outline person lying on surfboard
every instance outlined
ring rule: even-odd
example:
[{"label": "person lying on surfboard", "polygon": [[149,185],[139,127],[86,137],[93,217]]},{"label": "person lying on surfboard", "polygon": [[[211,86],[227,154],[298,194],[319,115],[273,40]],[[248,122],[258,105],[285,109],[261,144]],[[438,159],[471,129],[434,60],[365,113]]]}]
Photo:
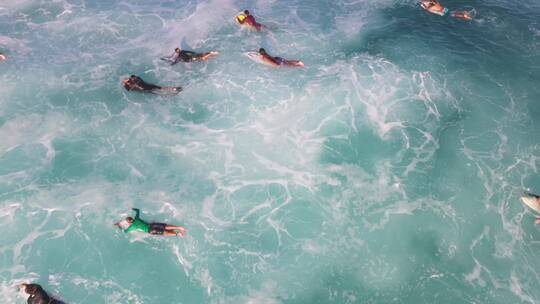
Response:
[{"label": "person lying on surfboard", "polygon": [[134,231],[138,231],[154,235],[177,236],[184,237],[186,233],[186,229],[184,227],[180,226],[169,225],[164,223],[148,223],[139,218],[140,210],[136,208],[132,208],[133,211],[135,211],[135,217],[127,217],[114,225],[124,230],[126,233]]},{"label": "person lying on surfboard", "polygon": [[451,13],[451,16],[454,17],[459,18],[464,20],[469,21],[473,20],[473,16],[470,12],[466,11],[455,11]]},{"label": "person lying on surfboard", "polygon": [[276,67],[286,66],[295,67],[304,67],[304,63],[302,61],[296,60],[287,60],[280,57],[275,57],[271,56],[266,52],[264,48],[260,48],[259,53],[263,62],[266,64]]},{"label": "person lying on surfboard", "polygon": [[169,58],[160,58],[163,60],[170,62],[171,65],[175,65],[179,62],[186,62],[205,61],[214,56],[219,55],[219,52],[215,51],[206,52],[202,53],[198,53],[190,51],[183,50],[176,47],[174,55]]},{"label": "person lying on surfboard", "polygon": [[429,12],[443,16],[447,11],[447,9],[442,6],[438,1],[434,0],[422,0],[420,4],[422,8]]},{"label": "person lying on surfboard", "polygon": [[248,10],[244,10],[244,11],[243,15],[240,15],[236,17],[237,22],[242,25],[246,25],[258,31],[260,31],[264,28],[265,28],[262,24],[258,23]]},{"label": "person lying on surfboard", "polygon": [[123,87],[128,91],[143,92],[151,93],[161,95],[175,95],[181,92],[182,90],[181,86],[175,87],[165,87],[159,86],[152,84],[146,82],[139,77],[135,75],[131,75],[128,79],[123,80],[122,83]]}]

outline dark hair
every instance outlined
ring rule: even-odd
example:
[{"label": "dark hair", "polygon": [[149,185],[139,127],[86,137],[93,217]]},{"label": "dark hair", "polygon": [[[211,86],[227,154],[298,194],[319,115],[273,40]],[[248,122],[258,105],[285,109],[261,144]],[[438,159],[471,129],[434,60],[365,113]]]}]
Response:
[{"label": "dark hair", "polygon": [[137,78],[137,76],[135,75],[131,75],[130,78]]},{"label": "dark hair", "polygon": [[264,48],[260,48],[259,50],[259,54],[264,54],[262,55],[267,54]]},{"label": "dark hair", "polygon": [[250,12],[248,10],[244,10],[244,14],[246,15],[250,15]]},{"label": "dark hair", "polygon": [[37,293],[41,287],[42,286],[40,286],[36,284],[25,284],[25,292],[28,294],[32,294],[30,295]]},{"label": "dark hair", "polygon": [[133,218],[131,217],[126,217],[126,219],[127,221],[132,222],[133,220]]},{"label": "dark hair", "polygon": [[180,48],[175,48],[175,52],[181,51],[180,50]]}]

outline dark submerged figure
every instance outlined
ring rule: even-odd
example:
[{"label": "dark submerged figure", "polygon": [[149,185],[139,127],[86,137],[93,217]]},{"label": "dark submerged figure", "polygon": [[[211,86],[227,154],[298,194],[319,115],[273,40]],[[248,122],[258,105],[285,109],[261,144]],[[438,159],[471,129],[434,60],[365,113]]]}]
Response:
[{"label": "dark submerged figure", "polygon": [[135,75],[131,75],[129,78],[122,81],[122,84],[125,89],[129,91],[142,92],[151,93],[161,95],[176,95],[182,91],[182,87],[178,86],[179,87],[164,87],[148,83],[143,80],[139,77]]}]

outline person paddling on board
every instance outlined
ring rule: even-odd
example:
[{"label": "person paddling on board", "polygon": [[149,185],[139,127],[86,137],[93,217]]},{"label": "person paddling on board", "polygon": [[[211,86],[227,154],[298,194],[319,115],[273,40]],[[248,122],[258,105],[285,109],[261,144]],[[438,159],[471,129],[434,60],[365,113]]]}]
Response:
[{"label": "person paddling on board", "polygon": [[126,233],[134,231],[138,231],[148,233],[154,235],[177,236],[184,237],[186,233],[186,229],[184,227],[180,226],[169,225],[164,223],[148,223],[139,218],[140,210],[136,208],[132,208],[133,211],[135,211],[135,217],[127,217],[114,225],[124,230]]},{"label": "person paddling on board", "polygon": [[186,63],[198,61],[205,61],[214,56],[220,55],[219,54],[219,52],[215,51],[206,52],[202,53],[198,53],[190,51],[183,50],[179,48],[176,48],[175,51],[174,55],[170,58],[162,58],[162,60],[169,61],[171,65],[175,65],[179,62],[186,62]]},{"label": "person paddling on board", "polygon": [[467,21],[471,21],[473,20],[473,16],[470,12],[466,11],[455,11],[451,13],[451,16],[454,17],[462,19]]},{"label": "person paddling on board", "polygon": [[294,67],[304,67],[304,65],[302,61],[296,60],[287,60],[280,57],[275,57],[271,56],[266,52],[264,48],[260,48],[259,53],[264,63],[275,67],[287,66]]},{"label": "person paddling on board", "polygon": [[261,30],[266,27],[256,21],[254,17],[250,13],[248,10],[245,10],[243,16],[243,18],[239,18],[239,16],[237,16],[237,20],[239,24],[244,25],[250,26],[252,28],[258,31],[262,31]]},{"label": "person paddling on board", "polygon": [[129,78],[122,81],[122,84],[125,89],[129,91],[142,92],[146,92],[161,95],[176,95],[182,91],[182,87],[178,86],[179,87],[163,87],[148,83],[143,80],[139,77],[135,75],[131,75]]}]

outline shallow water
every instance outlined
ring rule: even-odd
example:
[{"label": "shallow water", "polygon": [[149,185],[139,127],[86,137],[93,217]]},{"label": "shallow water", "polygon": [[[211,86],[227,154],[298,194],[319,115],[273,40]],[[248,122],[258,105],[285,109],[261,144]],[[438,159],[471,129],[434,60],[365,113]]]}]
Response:
[{"label": "shallow water", "polygon": [[[539,159],[540,4],[536,1],[463,1],[443,2],[452,10],[475,8],[477,15],[472,23],[424,13],[414,1],[369,0],[345,1],[232,1],[0,0],[0,50],[10,59],[0,64],[0,219],[0,297],[3,303],[25,303],[13,286],[24,281],[35,281],[70,303],[540,303],[540,235],[533,216],[518,200],[522,189],[540,192]],[[189,229],[187,238],[143,238],[116,231],[111,224],[130,212],[130,207],[141,207],[143,219],[182,224]],[[119,81],[132,73],[154,83],[185,86],[181,95],[166,98],[124,92]],[[272,54],[305,61],[305,69],[274,69],[252,62],[243,54],[263,46]],[[220,56],[205,63],[166,65],[159,57],[168,56],[176,46],[198,50],[220,50]],[[259,34],[238,28],[232,17],[246,7],[273,31]]]}]

